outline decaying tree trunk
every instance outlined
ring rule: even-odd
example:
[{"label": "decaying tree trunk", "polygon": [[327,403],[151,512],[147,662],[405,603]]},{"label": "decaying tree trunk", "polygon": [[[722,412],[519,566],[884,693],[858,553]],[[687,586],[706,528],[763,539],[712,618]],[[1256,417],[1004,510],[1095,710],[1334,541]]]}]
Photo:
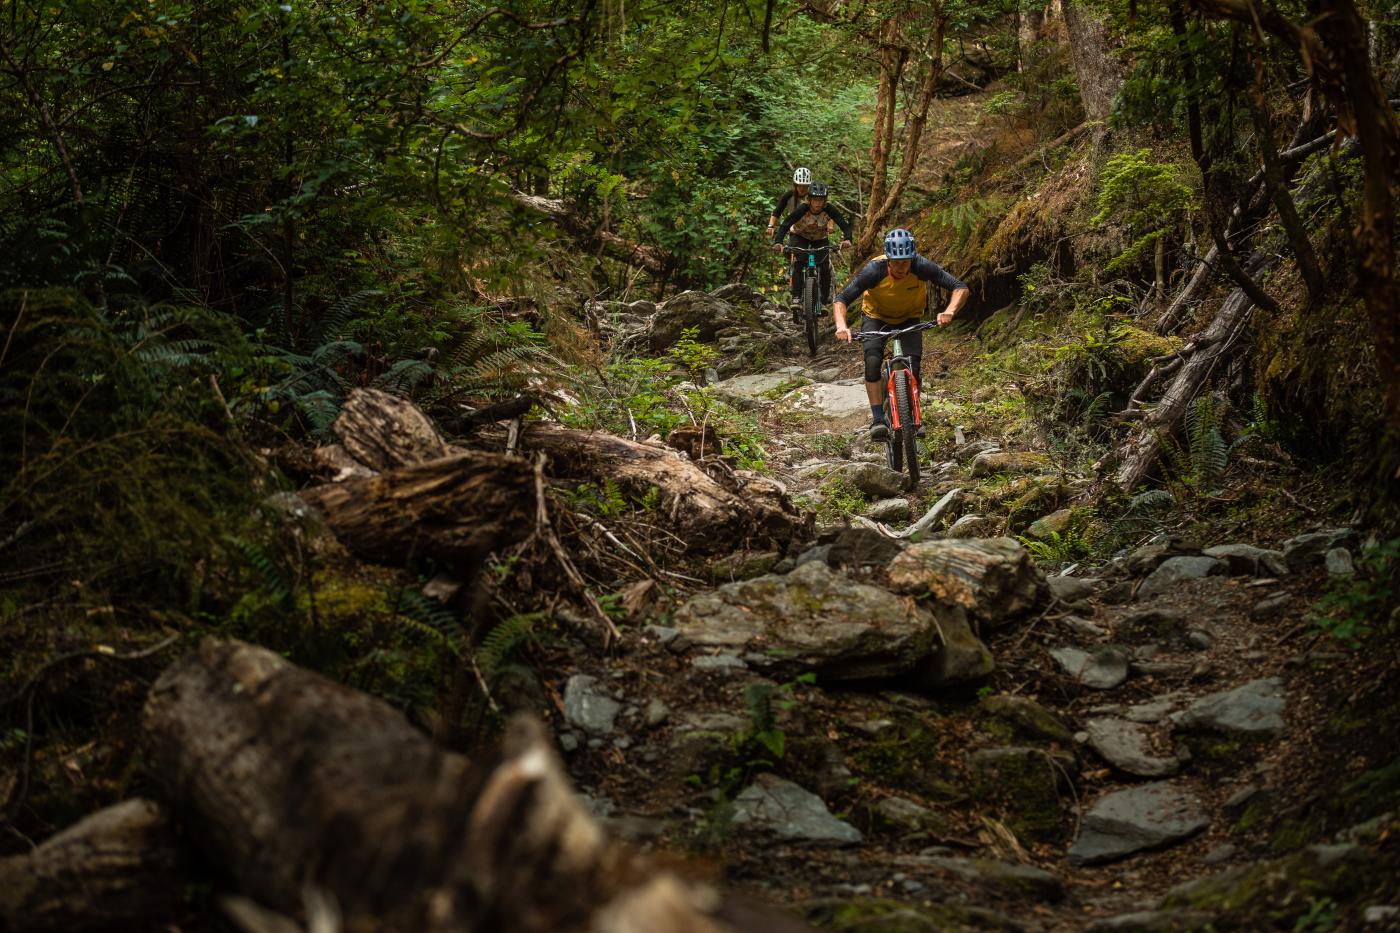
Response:
[{"label": "decaying tree trunk", "polygon": [[790,541],[801,540],[807,521],[792,505],[781,486],[770,480],[740,471],[717,470],[724,482],[672,449],[633,441],[601,432],[580,431],[552,423],[538,422],[529,424],[522,437],[525,447],[546,453],[550,458],[550,476],[598,482],[606,477],[626,492],[639,498],[656,491],[660,496],[660,509],[691,552],[702,553],[746,547],[786,546]]},{"label": "decaying tree trunk", "polygon": [[319,486],[302,492],[301,497],[324,513],[329,528],[346,548],[362,558],[398,566],[415,557],[430,557],[462,567],[473,567],[493,549],[518,541],[533,528],[536,505],[532,470],[519,459],[493,453],[466,451],[457,454],[356,479]]},{"label": "decaying tree trunk", "polygon": [[606,836],[572,792],[545,731],[534,719],[512,721],[500,755],[475,767],[432,744],[389,705],[292,665],[274,653],[242,643],[208,640],[170,667],[152,688],[144,713],[144,749],[152,770],[210,862],[225,868],[237,890],[272,910],[294,915],[308,901],[333,905],[346,932],[379,929],[438,931],[714,931],[750,929],[774,933],[801,928],[783,916],[728,898],[712,887],[660,869]]},{"label": "decaying tree trunk", "polygon": [[1082,102],[1086,121],[1094,125],[1094,139],[1101,140],[1107,132],[1107,122],[1113,103],[1123,82],[1122,65],[1114,54],[1112,39],[1104,22],[1092,9],[1082,3],[1064,0],[1062,7],[1068,42]]},{"label": "decaying tree trunk", "polygon": [[157,928],[180,902],[186,857],[164,811],[150,800],[134,799],[100,810],[49,839],[27,855],[0,859],[0,928],[14,933]]},{"label": "decaying tree trunk", "polygon": [[359,389],[351,393],[333,427],[344,448],[356,461],[377,472],[426,462],[456,453],[442,438],[430,419],[410,401],[376,389]]}]

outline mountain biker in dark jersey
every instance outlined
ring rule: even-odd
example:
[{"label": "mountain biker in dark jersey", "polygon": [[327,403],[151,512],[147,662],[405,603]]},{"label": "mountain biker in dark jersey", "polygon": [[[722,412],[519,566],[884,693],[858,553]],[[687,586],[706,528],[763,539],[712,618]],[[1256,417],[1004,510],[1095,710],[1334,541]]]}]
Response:
[{"label": "mountain biker in dark jersey", "polygon": [[810,168],[800,167],[793,172],[793,186],[784,192],[777,202],[769,218],[767,226],[767,234],[771,237],[776,229],[779,219],[802,203],[808,196],[809,190],[813,180]]},{"label": "mountain biker in dark jersey", "polygon": [[[897,330],[917,322],[925,311],[929,282],[951,291],[947,307],[936,316],[939,327],[950,323],[969,298],[970,291],[961,281],[933,262],[917,253],[913,234],[903,227],[888,231],[884,239],[885,254],[869,262],[837,296],[833,308],[837,340],[851,342],[852,335],[847,323],[847,306],[863,295],[861,332],[865,333]],[[882,364],[885,339],[864,340],[865,385],[872,413],[871,440],[882,440],[889,435],[883,412]],[[915,379],[919,378],[922,354],[922,332],[915,332],[900,338],[904,349],[910,357]]]},{"label": "mountain biker in dark jersey", "polygon": [[[783,238],[788,236],[788,246],[800,248],[809,248],[829,245],[829,235],[833,222],[842,232],[841,249],[850,248],[850,223],[837,210],[827,205],[828,187],[818,180],[811,185],[808,203],[800,205],[787,218],[774,236],[773,251],[781,251]],[[800,272],[806,258],[794,254],[790,271],[792,301],[795,311],[798,307],[802,286]],[[826,305],[831,299],[831,264],[829,253],[819,264],[821,303]]]}]

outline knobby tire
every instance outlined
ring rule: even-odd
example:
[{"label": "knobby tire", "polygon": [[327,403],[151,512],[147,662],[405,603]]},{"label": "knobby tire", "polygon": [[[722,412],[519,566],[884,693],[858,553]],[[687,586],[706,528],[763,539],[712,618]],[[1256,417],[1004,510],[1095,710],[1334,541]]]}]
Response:
[{"label": "knobby tire", "polygon": [[809,272],[805,277],[802,305],[805,333],[810,355],[814,357],[817,352],[817,336],[816,277]]},{"label": "knobby tire", "polygon": [[[886,436],[885,443],[888,468],[897,473],[903,473],[903,449],[898,435],[893,426],[894,422],[892,409],[894,404],[893,398],[885,397],[885,412]],[[888,376],[885,383],[888,384]]]},{"label": "knobby tire", "polygon": [[900,427],[898,432],[891,431],[890,443],[895,450],[891,457],[895,464],[892,468],[900,472],[899,459],[906,461],[904,465],[907,476],[906,489],[911,490],[917,486],[920,473],[916,443],[911,375],[903,369],[894,373],[894,403],[898,411]]}]

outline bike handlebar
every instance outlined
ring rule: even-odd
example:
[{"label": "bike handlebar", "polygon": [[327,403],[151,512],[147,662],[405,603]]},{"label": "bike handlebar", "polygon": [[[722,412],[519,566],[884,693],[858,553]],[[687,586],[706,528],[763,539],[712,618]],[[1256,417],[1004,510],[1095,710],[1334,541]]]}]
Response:
[{"label": "bike handlebar", "polygon": [[852,333],[853,340],[876,339],[886,339],[917,331],[935,328],[939,326],[936,321],[925,321],[899,330],[889,331],[873,331]]}]

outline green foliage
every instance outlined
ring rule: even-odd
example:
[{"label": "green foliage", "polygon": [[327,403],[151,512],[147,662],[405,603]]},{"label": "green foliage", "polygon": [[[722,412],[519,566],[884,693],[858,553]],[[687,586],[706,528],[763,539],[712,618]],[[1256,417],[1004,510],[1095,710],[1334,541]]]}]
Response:
[{"label": "green foliage", "polygon": [[866,503],[865,495],[840,474],[827,477],[821,484],[819,488],[821,499],[815,508],[819,519],[828,524],[836,523],[853,515],[859,514],[864,510]]},{"label": "green foliage", "polygon": [[548,617],[544,612],[513,614],[494,625],[481,642],[474,656],[485,677],[491,678],[514,656],[537,640],[541,623]]},{"label": "green foliage", "polygon": [[1153,162],[1151,150],[1141,149],[1134,152],[1121,152],[1109,158],[1100,177],[1100,191],[1093,223],[1114,222],[1126,228],[1133,242],[1105,267],[1110,272],[1129,267],[1141,259],[1148,247],[1177,227],[1191,210],[1194,203],[1193,189],[1183,180],[1181,171],[1173,164]]},{"label": "green foliage", "polygon": [[1396,626],[1396,611],[1400,604],[1400,538],[1394,538],[1367,549],[1360,555],[1356,576],[1334,580],[1326,593],[1311,606],[1308,618],[1318,629],[1334,639],[1355,648],[1379,628],[1392,633]]},{"label": "green foliage", "polygon": [[690,327],[683,330],[682,335],[668,351],[668,356],[684,370],[690,380],[697,384],[702,383],[706,369],[712,366],[719,357],[719,352],[715,347],[699,342],[699,327]]},{"label": "green foliage", "polygon": [[1184,447],[1172,438],[1162,438],[1162,445],[1167,454],[1170,473],[1168,487],[1173,490],[1177,500],[1192,494],[1206,494],[1215,489],[1227,468],[1230,449],[1223,436],[1223,416],[1210,393],[1204,393],[1193,402],[1185,415],[1186,443]]},{"label": "green foliage", "polygon": [[1073,523],[1062,532],[1052,531],[1042,538],[1017,537],[1036,560],[1048,563],[1067,563],[1091,553],[1091,544],[1081,523]]}]

